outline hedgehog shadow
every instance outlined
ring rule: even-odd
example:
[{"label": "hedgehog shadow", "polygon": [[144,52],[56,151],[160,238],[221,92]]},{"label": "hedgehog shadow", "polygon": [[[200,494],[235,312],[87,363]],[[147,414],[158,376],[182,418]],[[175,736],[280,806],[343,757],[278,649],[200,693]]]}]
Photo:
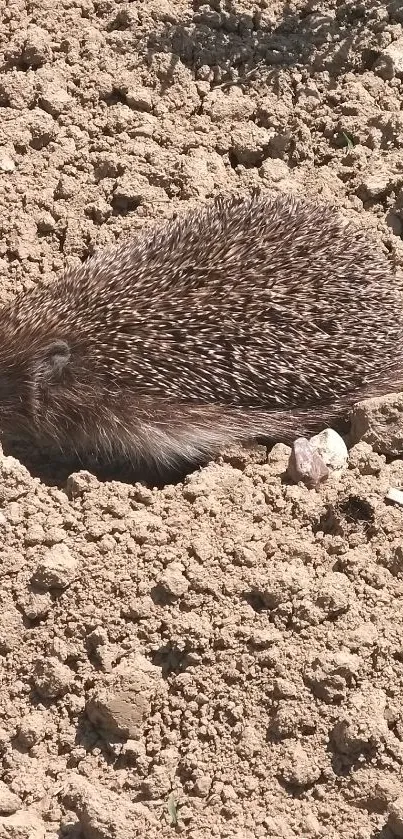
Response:
[{"label": "hedgehog shadow", "polygon": [[82,470],[87,470],[101,482],[116,481],[129,484],[142,483],[148,487],[160,489],[167,485],[175,485],[183,482],[188,475],[207,465],[211,458],[196,463],[184,463],[174,467],[158,468],[145,463],[134,467],[122,459],[118,459],[111,461],[90,457],[83,459],[77,456],[65,457],[53,451],[49,452],[25,443],[19,440],[6,439],[1,442],[4,454],[15,458],[27,469],[33,478],[38,478],[45,486],[63,489],[69,476],[73,473]]},{"label": "hedgehog shadow", "polygon": [[[336,21],[324,14],[316,19],[311,18],[317,10],[315,0],[308,0],[304,9],[297,13],[293,11],[291,2],[284,2],[280,23],[272,27],[261,22],[261,16],[257,10],[253,14],[237,12],[235,0],[210,0],[210,8],[206,8],[203,0],[193,0],[193,19],[179,24],[167,21],[161,32],[149,33],[144,48],[149,64],[157,53],[171,53],[171,61],[162,88],[170,87],[178,61],[196,72],[207,65],[217,76],[212,85],[223,86],[234,83],[242,85],[255,79],[255,70],[267,69],[268,77],[285,67],[296,67],[310,66],[315,70],[323,69],[322,64],[326,60],[326,68],[335,76],[352,69],[357,69],[354,63],[354,55],[358,52],[361,56],[362,70],[370,69],[381,52],[375,43],[373,49],[365,45],[371,32],[369,11],[356,6],[339,11]],[[393,16],[394,4],[389,1],[386,8]],[[238,78],[234,78],[234,71],[238,72]],[[138,44],[140,53],[142,45]]]}]

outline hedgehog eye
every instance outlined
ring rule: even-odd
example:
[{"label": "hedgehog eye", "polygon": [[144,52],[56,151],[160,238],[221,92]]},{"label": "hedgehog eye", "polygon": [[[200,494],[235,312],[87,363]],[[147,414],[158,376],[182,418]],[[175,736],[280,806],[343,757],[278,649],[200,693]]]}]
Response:
[{"label": "hedgehog eye", "polygon": [[53,379],[54,380],[59,378],[69,361],[71,355],[69,346],[65,341],[59,340],[55,340],[42,349],[35,363],[35,373],[37,377],[43,380]]}]

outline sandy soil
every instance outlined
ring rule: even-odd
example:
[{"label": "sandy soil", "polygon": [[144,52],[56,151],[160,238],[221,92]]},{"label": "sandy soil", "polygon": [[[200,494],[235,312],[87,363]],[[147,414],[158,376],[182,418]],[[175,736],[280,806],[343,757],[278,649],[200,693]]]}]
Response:
[{"label": "sandy soil", "polygon": [[[383,500],[388,487],[403,484],[403,459],[391,461],[358,443],[343,474],[334,476],[317,492],[285,483],[282,476],[289,452],[277,445],[266,464],[263,450],[234,452],[175,486],[156,491],[79,473],[59,487],[51,476],[39,478],[11,456],[0,457],[0,673],[0,839],[127,839],[182,834],[190,839],[300,839],[387,839],[403,835],[403,512]],[[326,197],[363,225],[373,228],[394,261],[403,265],[403,8],[401,0],[250,2],[239,0],[137,0],[127,4],[114,0],[0,0],[0,266],[2,299],[58,272],[120,236],[215,194],[258,186]]]}]

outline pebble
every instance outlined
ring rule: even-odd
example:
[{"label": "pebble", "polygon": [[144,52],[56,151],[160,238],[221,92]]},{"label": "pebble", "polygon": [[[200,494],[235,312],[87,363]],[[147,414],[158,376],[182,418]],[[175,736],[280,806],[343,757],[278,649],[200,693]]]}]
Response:
[{"label": "pebble", "polygon": [[27,546],[31,546],[38,545],[43,543],[45,537],[44,528],[39,524],[32,524],[27,530],[24,539],[24,541]]},{"label": "pebble", "polygon": [[92,724],[99,730],[103,731],[106,737],[114,736],[138,739],[144,721],[151,712],[149,700],[145,694],[126,691],[111,690],[99,693],[87,703],[86,710],[87,715]]},{"label": "pebble", "polygon": [[291,453],[291,448],[285,444],[277,443],[271,449],[267,456],[267,464],[271,467],[270,472],[275,475],[280,475],[286,471]]},{"label": "pebble", "polygon": [[185,576],[183,575],[181,566],[177,563],[170,563],[165,570],[160,576],[157,581],[159,586],[170,599],[177,599],[184,595],[189,590],[189,583]]},{"label": "pebble", "polygon": [[302,787],[310,786],[316,782],[321,776],[321,769],[298,742],[290,754],[288,759],[284,763],[281,774],[286,783]]},{"label": "pebble", "polygon": [[[97,181],[107,178],[115,179],[124,172],[124,165],[117,154],[111,152],[99,154],[94,164],[94,174]],[[82,471],[78,473],[74,473],[77,475],[88,474],[90,473]]]},{"label": "pebble", "polygon": [[10,156],[4,153],[0,154],[0,170],[5,173],[10,173],[14,172],[16,167],[14,162]]},{"label": "pebble", "polygon": [[403,37],[400,37],[383,50],[381,54],[378,58],[373,67],[374,72],[385,80],[391,80],[397,75],[403,74]]},{"label": "pebble", "polygon": [[165,766],[161,765],[154,765],[148,772],[146,777],[142,783],[142,793],[148,799],[161,799],[166,797],[170,792],[172,785],[172,779],[171,774]]},{"label": "pebble", "polygon": [[385,499],[400,506],[403,506],[403,490],[396,488],[392,487],[386,492]]},{"label": "pebble", "polygon": [[153,104],[152,101],[152,97],[149,90],[144,87],[139,86],[137,87],[129,87],[125,96],[127,104],[132,108],[139,111],[151,112]]},{"label": "pebble", "polygon": [[290,170],[286,163],[277,158],[267,158],[262,164],[259,170],[259,174],[261,178],[266,179],[271,183],[277,183],[286,180],[290,175]]},{"label": "pebble", "polygon": [[43,698],[53,699],[58,697],[67,692],[73,680],[74,675],[70,668],[54,657],[43,660],[39,660],[36,664],[33,675],[33,681],[38,692]]},{"label": "pebble", "polygon": [[113,792],[101,785],[89,781],[75,773],[69,779],[64,790],[64,801],[67,807],[76,813],[85,839],[109,839],[113,836],[123,839],[132,839],[136,836],[147,836],[151,825],[157,826],[156,820],[146,806],[139,802],[133,803],[126,795]]},{"label": "pebble", "polygon": [[343,754],[356,755],[369,749],[379,749],[389,735],[389,731],[385,715],[386,695],[382,690],[369,689],[365,690],[350,691],[349,701],[342,706],[339,720],[333,728],[332,739],[337,751]]},{"label": "pebble", "polygon": [[363,201],[376,198],[385,194],[391,187],[391,177],[390,172],[380,170],[374,174],[375,173],[367,173],[362,176],[357,191],[358,197]]},{"label": "pebble", "polygon": [[318,452],[326,466],[331,470],[339,470],[346,467],[348,460],[348,452],[346,444],[340,435],[334,429],[327,428],[310,439],[310,442]]},{"label": "pebble", "polygon": [[329,653],[323,653],[315,657],[307,667],[305,671],[305,681],[309,685],[315,696],[329,703],[345,701],[348,689],[357,681],[360,665],[360,658],[346,651],[339,651],[333,654]]},{"label": "pebble", "polygon": [[43,712],[37,711],[33,711],[24,718],[21,723],[18,730],[18,743],[24,748],[29,749],[37,743],[41,741],[45,735],[46,724],[46,720]]},{"label": "pebble", "polygon": [[372,446],[373,450],[379,454],[395,457],[403,454],[403,394],[396,393],[364,400],[356,404],[352,411],[351,420],[350,442],[354,445],[362,440]]},{"label": "pebble", "polygon": [[8,816],[0,816],[0,839],[45,839],[46,834],[45,827],[45,823],[36,815],[27,811],[22,810]]},{"label": "pebble", "polygon": [[51,57],[50,35],[47,31],[40,27],[35,25],[30,25],[27,30],[27,34],[21,57],[24,63],[30,67],[37,68],[46,63]]},{"label": "pebble", "polygon": [[259,126],[249,121],[234,128],[231,133],[231,149],[236,160],[241,164],[247,166],[260,166],[265,158],[266,150],[275,132]]},{"label": "pebble", "polygon": [[95,489],[99,486],[99,482],[97,478],[89,472],[84,470],[72,474],[67,478],[66,485],[66,492],[70,500],[82,496],[86,492]]},{"label": "pebble", "polygon": [[113,682],[109,680],[106,685],[99,685],[86,705],[87,716],[95,727],[101,730],[109,740],[111,736],[138,739],[142,731],[144,720],[150,715],[151,699],[155,689],[159,687],[161,679],[161,671],[140,654],[135,654],[114,669],[112,678]]},{"label": "pebble", "polygon": [[21,805],[21,801],[19,797],[10,790],[6,784],[2,781],[0,781],[0,815],[9,815],[14,813],[20,809]]},{"label": "pebble", "polygon": [[50,84],[44,88],[39,98],[39,106],[48,113],[56,118],[63,112],[64,112],[70,108],[72,102],[72,98],[65,89],[59,87],[53,84]]},{"label": "pebble", "polygon": [[329,475],[329,471],[321,456],[309,440],[301,437],[295,440],[292,446],[287,468],[287,476],[295,483],[303,482],[310,488],[314,488],[318,487],[320,483],[327,479]]},{"label": "pebble", "polygon": [[357,469],[363,475],[378,475],[381,471],[385,464],[386,460],[385,456],[375,453],[370,445],[364,442],[360,442],[350,449],[349,456],[349,465],[351,469]]},{"label": "pebble", "polygon": [[193,791],[195,795],[201,798],[205,798],[209,795],[211,788],[213,778],[209,775],[202,774],[197,777],[193,787]]},{"label": "pebble", "polygon": [[50,548],[39,563],[32,577],[32,581],[38,585],[46,589],[64,589],[70,585],[77,576],[77,568],[78,564],[77,560],[71,553],[65,544],[57,544]]},{"label": "pebble", "polygon": [[28,620],[36,620],[47,616],[52,607],[52,598],[49,592],[46,591],[42,592],[35,592],[31,591],[26,598],[20,602],[20,607]]}]

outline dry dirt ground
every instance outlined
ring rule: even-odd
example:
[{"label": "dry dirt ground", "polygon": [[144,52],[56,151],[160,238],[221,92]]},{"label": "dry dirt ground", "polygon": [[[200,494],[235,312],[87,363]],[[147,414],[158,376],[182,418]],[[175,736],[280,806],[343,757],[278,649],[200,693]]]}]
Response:
[{"label": "dry dirt ground", "polygon": [[[351,453],[349,468],[315,492],[282,481],[288,451],[277,446],[266,464],[261,450],[234,453],[188,478],[185,483],[155,491],[117,481],[99,482],[93,475],[72,475],[66,485],[38,476],[10,456],[0,458],[1,609],[0,614],[0,839],[119,839],[169,837],[248,839],[387,839],[403,835],[403,511],[384,502],[387,487],[403,484],[403,460],[388,461],[361,443]],[[401,1],[199,0],[2,0],[0,7],[0,266],[2,299],[56,273],[118,237],[220,192],[262,187],[325,197],[374,232],[396,262],[403,264],[403,5]]]}]

